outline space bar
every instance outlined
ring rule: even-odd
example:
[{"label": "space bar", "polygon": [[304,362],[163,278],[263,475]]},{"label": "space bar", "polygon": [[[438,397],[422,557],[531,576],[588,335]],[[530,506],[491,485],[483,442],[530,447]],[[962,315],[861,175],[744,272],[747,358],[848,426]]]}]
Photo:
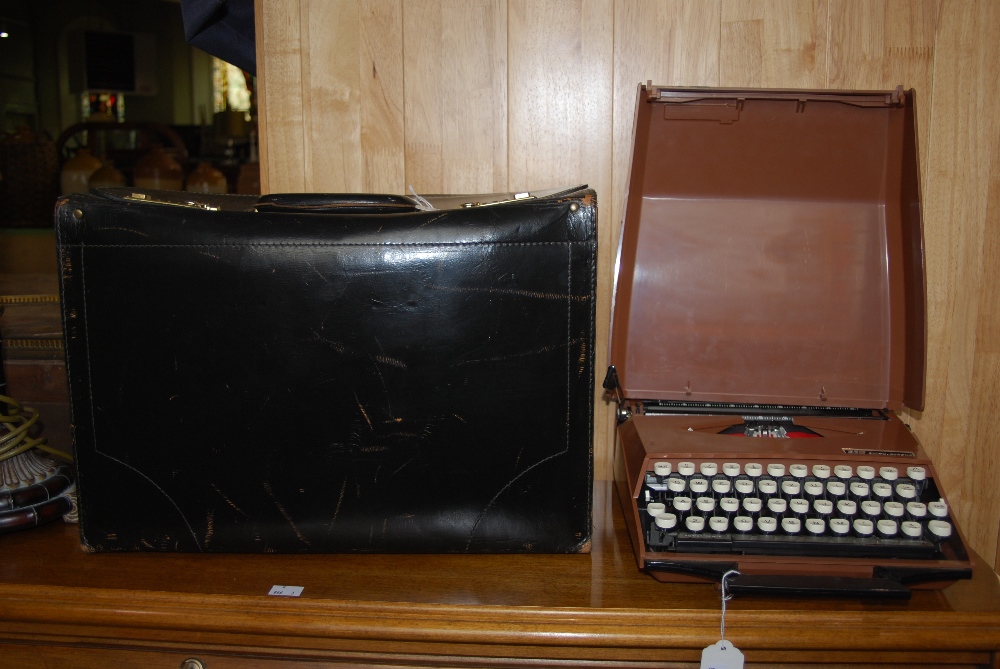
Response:
[{"label": "space bar", "polygon": [[[750,535],[734,534],[725,536],[729,541],[718,535],[714,537],[709,552],[729,552],[746,554],[822,556],[839,557],[892,557],[908,559],[924,559],[933,558],[937,552],[935,545],[924,540],[910,540],[850,537],[825,537],[776,535]],[[679,533],[676,542],[676,552],[705,552],[707,547],[704,535],[690,533]]]}]

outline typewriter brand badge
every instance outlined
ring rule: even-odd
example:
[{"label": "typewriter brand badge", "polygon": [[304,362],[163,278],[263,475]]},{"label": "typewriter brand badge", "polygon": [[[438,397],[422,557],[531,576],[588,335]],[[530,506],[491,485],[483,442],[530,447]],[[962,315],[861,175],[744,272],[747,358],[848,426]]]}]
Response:
[{"label": "typewriter brand badge", "polygon": [[845,454],[852,455],[858,455],[884,457],[897,457],[914,458],[915,454],[912,452],[900,451],[878,450],[861,449],[843,448],[842,450]]}]

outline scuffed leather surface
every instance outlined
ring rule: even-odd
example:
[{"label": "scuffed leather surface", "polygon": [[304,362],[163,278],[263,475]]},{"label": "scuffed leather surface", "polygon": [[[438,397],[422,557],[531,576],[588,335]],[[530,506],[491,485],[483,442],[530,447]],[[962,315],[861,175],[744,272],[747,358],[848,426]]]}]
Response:
[{"label": "scuffed leather surface", "polygon": [[61,202],[56,216],[83,544],[93,551],[144,550],[252,552],[573,552],[588,549],[591,530],[593,365],[596,263],[596,207],[590,190],[559,200],[387,216],[252,213],[252,200],[221,199],[230,210],[213,212],[123,201],[112,196],[73,196]]}]

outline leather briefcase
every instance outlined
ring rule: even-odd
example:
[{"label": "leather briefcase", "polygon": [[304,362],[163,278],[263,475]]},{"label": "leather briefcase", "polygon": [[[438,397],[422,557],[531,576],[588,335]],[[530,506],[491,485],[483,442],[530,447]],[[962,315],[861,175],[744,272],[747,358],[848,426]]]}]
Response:
[{"label": "leather briefcase", "polygon": [[56,227],[83,546],[90,551],[321,552],[586,552],[591,537],[593,377],[597,212],[594,192],[583,187],[552,194],[431,199],[384,196],[279,195],[262,197],[216,196],[118,189],[62,199],[57,206]]}]

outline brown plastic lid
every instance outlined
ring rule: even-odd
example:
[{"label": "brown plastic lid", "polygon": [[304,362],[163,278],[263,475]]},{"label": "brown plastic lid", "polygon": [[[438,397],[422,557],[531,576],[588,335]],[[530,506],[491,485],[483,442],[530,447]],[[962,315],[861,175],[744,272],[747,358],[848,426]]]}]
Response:
[{"label": "brown plastic lid", "polygon": [[609,361],[616,369],[624,399],[779,404],[796,406],[923,409],[926,338],[923,254],[913,91],[866,92],[688,89],[639,86],[631,169],[618,258]]}]

